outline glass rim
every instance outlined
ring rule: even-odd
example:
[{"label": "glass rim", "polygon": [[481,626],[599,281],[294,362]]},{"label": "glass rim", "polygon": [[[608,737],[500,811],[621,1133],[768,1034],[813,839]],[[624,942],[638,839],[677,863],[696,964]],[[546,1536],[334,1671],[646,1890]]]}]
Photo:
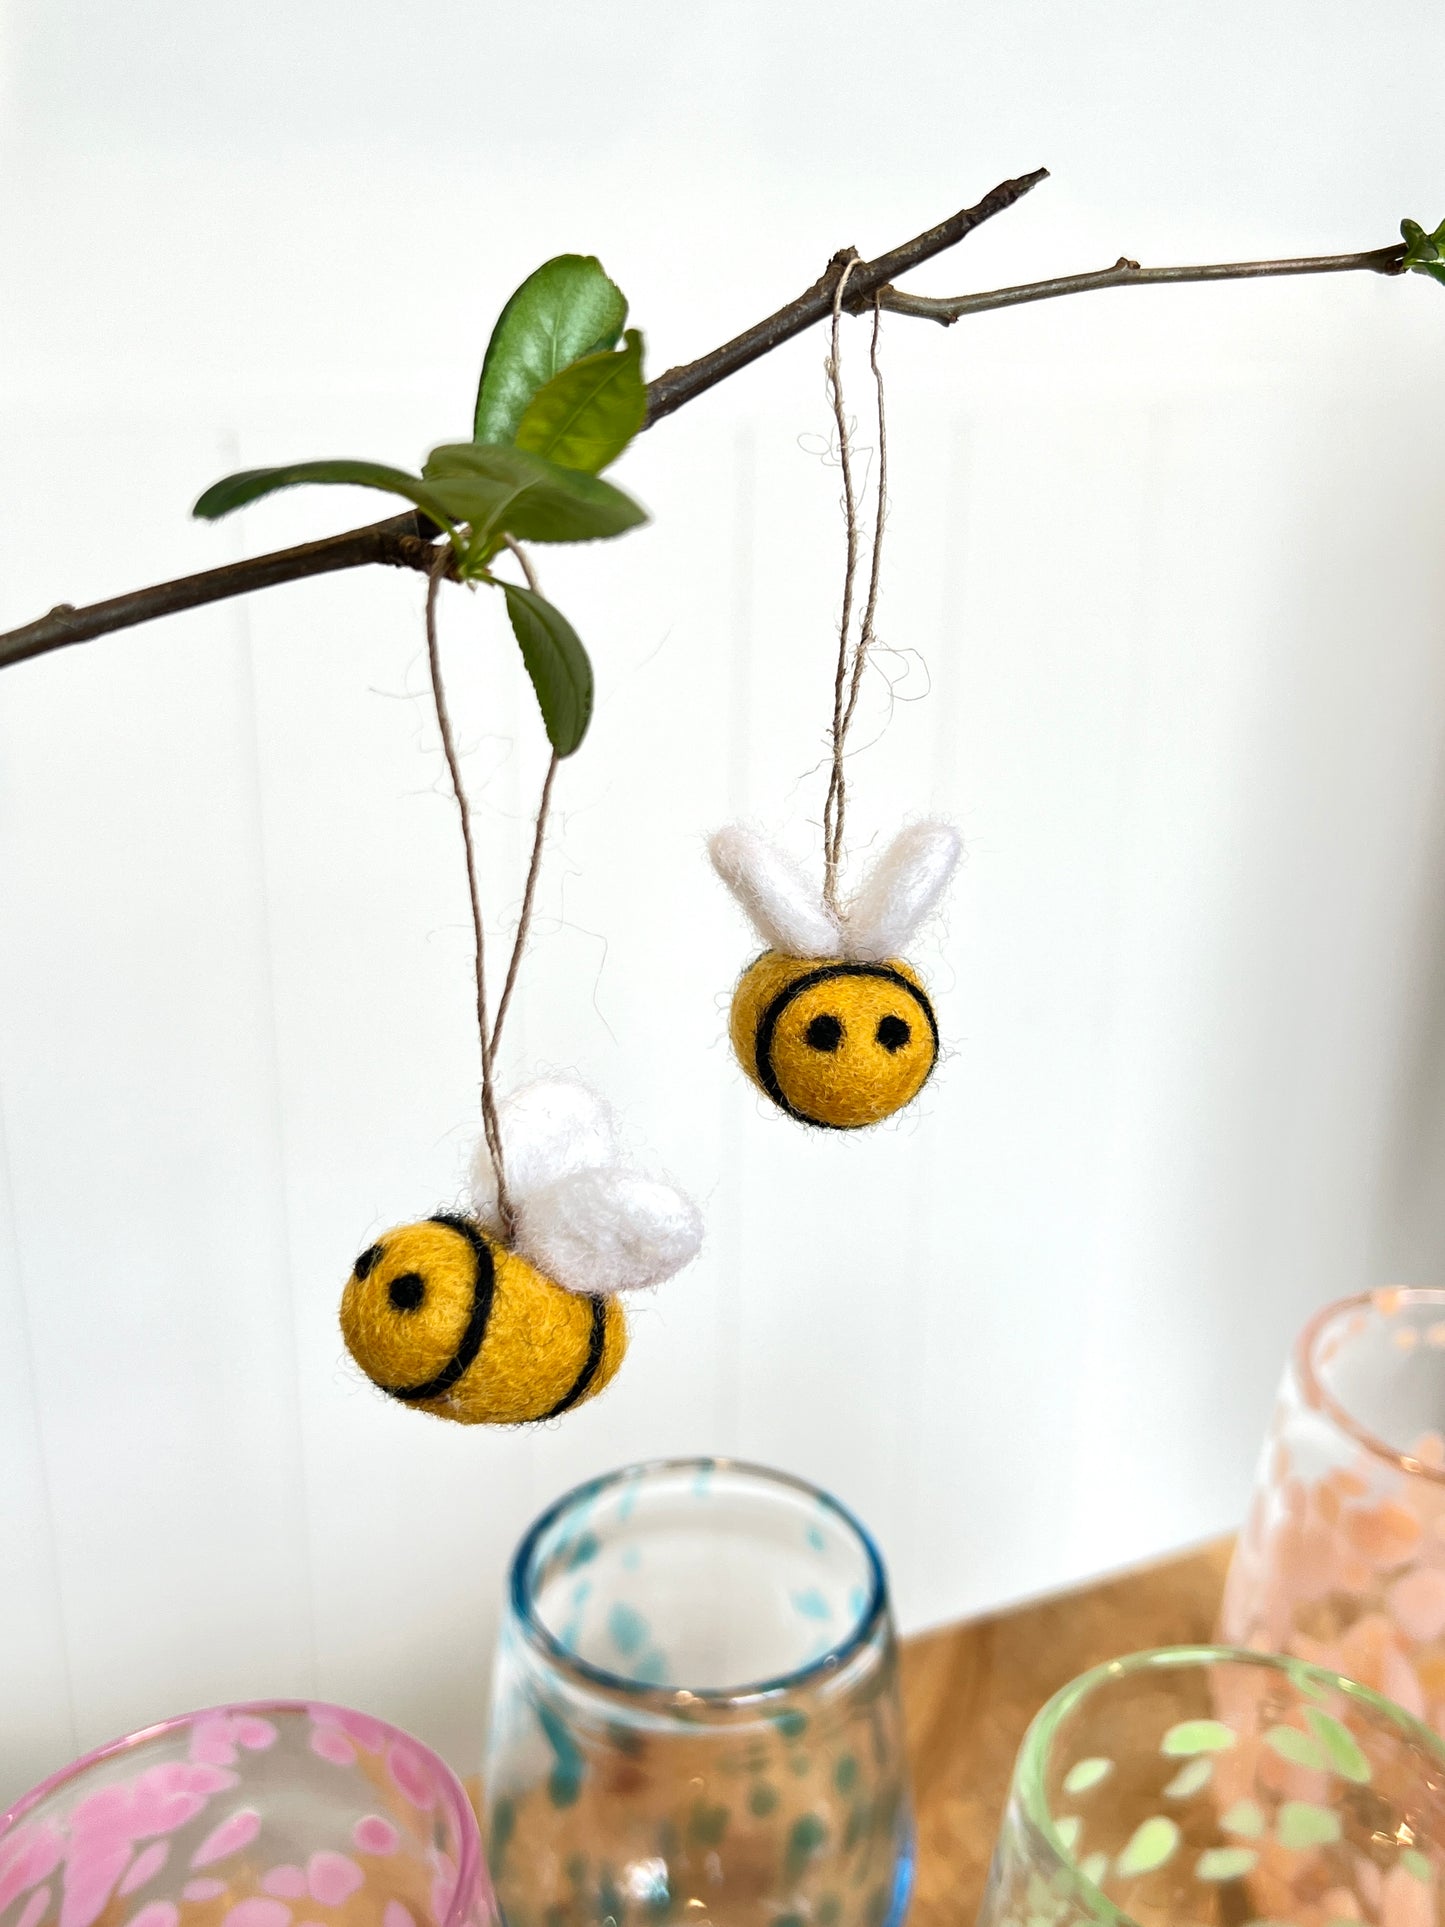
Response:
[{"label": "glass rim", "polygon": [[[552,1502],[529,1527],[513,1553],[508,1576],[508,1598],[512,1616],[528,1644],[560,1672],[637,1705],[667,1713],[686,1706],[716,1711],[749,1708],[837,1675],[869,1642],[889,1609],[886,1574],[880,1553],[870,1533],[843,1502],[799,1476],[737,1458],[701,1455],[648,1460],[630,1464],[580,1483]],[[864,1552],[869,1574],[869,1593],[846,1636],[818,1657],[791,1671],[733,1687],[699,1688],[653,1685],[629,1679],[577,1656],[559,1641],[536,1613],[530,1569],[543,1534],[572,1507],[622,1485],[671,1474],[694,1474],[703,1469],[742,1475],[759,1486],[799,1494],[816,1501],[852,1535]]]},{"label": "glass rim", "polygon": [[1445,1740],[1398,1705],[1360,1683],[1291,1656],[1220,1645],[1149,1648],[1105,1662],[1081,1674],[1057,1691],[1033,1718],[1020,1745],[1011,1783],[1010,1799],[1017,1795],[1026,1819],[1077,1890],[1076,1897],[1093,1919],[1107,1927],[1139,1927],[1137,1922],[1090,1881],[1058,1833],[1049,1810],[1045,1786],[1049,1750],[1063,1719],[1105,1681],[1147,1672],[1225,1664],[1258,1667],[1284,1674],[1297,1684],[1303,1680],[1320,1689],[1343,1694],[1426,1748],[1445,1770]]},{"label": "glass rim", "polygon": [[415,1736],[381,1718],[324,1700],[273,1699],[232,1701],[165,1718],[93,1748],[39,1782],[0,1815],[0,1843],[48,1798],[98,1765],[191,1727],[205,1719],[239,1715],[263,1718],[275,1714],[339,1715],[366,1719],[382,1730],[388,1743],[400,1741],[424,1754],[438,1781],[439,1794],[451,1809],[459,1839],[456,1886],[446,1915],[435,1927],[459,1927],[466,1920],[475,1888],[489,1880],[481,1849],[480,1822],[464,1787],[450,1766]]},{"label": "glass rim", "polygon": [[1385,1296],[1403,1303],[1437,1305],[1445,1314],[1445,1289],[1434,1287],[1400,1287],[1382,1288],[1350,1295],[1323,1307],[1311,1317],[1297,1337],[1292,1358],[1305,1405],[1325,1416],[1376,1458],[1400,1471],[1445,1485],[1445,1467],[1432,1467],[1417,1457],[1390,1446],[1352,1414],[1322,1383],[1314,1362],[1316,1350],[1327,1329],[1340,1318],[1353,1312],[1381,1311],[1380,1300]]}]

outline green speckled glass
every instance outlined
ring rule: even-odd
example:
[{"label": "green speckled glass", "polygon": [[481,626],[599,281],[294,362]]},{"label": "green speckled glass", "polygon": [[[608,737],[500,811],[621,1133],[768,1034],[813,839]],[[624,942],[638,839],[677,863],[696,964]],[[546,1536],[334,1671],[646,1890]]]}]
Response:
[{"label": "green speckled glass", "polygon": [[1397,1706],[1354,1682],[1298,1661],[1228,1648],[1179,1648],[1142,1653],[1106,1664],[1065,1687],[1036,1717],[1021,1747],[979,1920],[986,1927],[1348,1927],[1438,1927],[1445,1880],[1445,1748],[1433,1733]]},{"label": "green speckled glass", "polygon": [[515,1554],[496,1668],[484,1784],[489,1863],[508,1927],[643,1927],[670,1921],[694,1927],[900,1927],[911,1888],[913,1840],[893,1630],[883,1567],[870,1537],[835,1499],[783,1474],[728,1461],[688,1460],[633,1467],[574,1490],[539,1519]]}]

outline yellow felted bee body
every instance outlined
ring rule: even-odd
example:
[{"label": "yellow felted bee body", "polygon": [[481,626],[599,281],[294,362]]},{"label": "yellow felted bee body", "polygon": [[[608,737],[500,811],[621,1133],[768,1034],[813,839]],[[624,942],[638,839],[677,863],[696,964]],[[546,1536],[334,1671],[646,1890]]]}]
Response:
[{"label": "yellow felted bee body", "polygon": [[789,956],[770,949],[752,963],[738,982],[731,1009],[730,1036],[745,1073],[783,1110],[798,1121],[825,1128],[856,1129],[880,1122],[913,1100],[932,1071],[938,1055],[938,1031],[932,1005],[916,973],[901,959],[880,963]]},{"label": "yellow felted bee body", "polygon": [[465,1424],[515,1424],[555,1417],[599,1393],[616,1374],[628,1346],[625,1318],[617,1296],[590,1296],[565,1289],[464,1217],[442,1215],[392,1231],[362,1253],[345,1288],[340,1315],[347,1349],[369,1378],[392,1397],[425,1411]]},{"label": "yellow felted bee body", "polygon": [[917,972],[897,953],[938,906],[961,854],[961,841],[950,825],[925,821],[901,831],[873,864],[861,886],[844,905],[818,891],[785,853],[741,825],[716,832],[708,843],[713,865],[768,947],[744,972],[734,992],[729,1026],[734,1050],[746,1074],[791,1118],[817,1127],[848,1130],[880,1123],[912,1101],[932,1072],[939,1054],[939,1032],[933,1006]]},{"label": "yellow felted bee body", "polygon": [[621,1294],[658,1285],[692,1260],[701,1245],[702,1223],[695,1206],[669,1183],[634,1169],[624,1153],[616,1120],[604,1102],[575,1079],[541,1079],[511,1094],[497,1108],[497,1134],[506,1149],[510,1204],[503,1206],[490,1141],[479,1145],[466,1208],[391,1230],[361,1253],[344,1290],[340,1320],[347,1348],[366,1376],[390,1397],[434,1415],[465,1424],[518,1424],[554,1418],[595,1397],[617,1375],[628,1345]]}]

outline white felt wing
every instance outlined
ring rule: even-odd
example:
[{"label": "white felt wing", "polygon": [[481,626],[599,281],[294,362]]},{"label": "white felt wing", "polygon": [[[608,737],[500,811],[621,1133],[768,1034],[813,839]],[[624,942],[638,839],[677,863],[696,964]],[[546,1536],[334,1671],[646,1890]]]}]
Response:
[{"label": "white felt wing", "polygon": [[757,834],[736,824],[715,833],[709,841],[709,851],[714,868],[748,916],[758,935],[769,947],[789,956],[812,958],[837,957],[840,953],[841,933],[837,922],[822,900],[819,889],[811,884],[791,858]]},{"label": "white felt wing", "polygon": [[[516,1091],[498,1105],[498,1117],[510,1196],[518,1203],[567,1175],[611,1165],[619,1154],[616,1122],[608,1104],[577,1079],[541,1079]],[[484,1138],[477,1147],[470,1174],[474,1206],[487,1223],[495,1222],[497,1192],[490,1159]]]},{"label": "white felt wing", "polygon": [[670,1185],[616,1168],[591,1170],[568,1177],[524,1199],[518,1208],[517,1246],[524,1256],[558,1284],[581,1294],[607,1294],[653,1286],[672,1276],[696,1256],[702,1241],[702,1220],[696,1205]]},{"label": "white felt wing", "polygon": [[858,961],[880,962],[901,955],[917,929],[938,906],[962,855],[962,840],[956,829],[942,821],[926,820],[905,828],[881,854],[847,907],[844,918],[845,956]]}]

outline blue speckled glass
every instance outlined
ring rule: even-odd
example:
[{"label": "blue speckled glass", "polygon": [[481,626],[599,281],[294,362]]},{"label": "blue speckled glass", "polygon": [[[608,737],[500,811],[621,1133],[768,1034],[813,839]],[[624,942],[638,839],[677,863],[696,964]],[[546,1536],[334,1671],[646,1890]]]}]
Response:
[{"label": "blue speckled glass", "polygon": [[633,1467],[574,1490],[537,1521],[516,1552],[496,1668],[485,1780],[489,1863],[508,1927],[641,1927],[671,1921],[709,1927],[899,1927],[912,1889],[913,1835],[893,1630],[883,1565],[868,1534],[836,1500],[796,1479],[732,1461],[687,1460]]}]

